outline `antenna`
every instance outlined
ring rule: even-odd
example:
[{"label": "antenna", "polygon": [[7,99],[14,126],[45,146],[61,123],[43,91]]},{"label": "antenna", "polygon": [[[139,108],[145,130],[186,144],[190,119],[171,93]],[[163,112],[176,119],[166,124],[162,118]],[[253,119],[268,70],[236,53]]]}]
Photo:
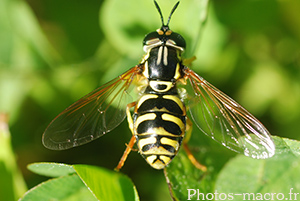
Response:
[{"label": "antenna", "polygon": [[154,1],[155,5],[160,15],[162,24],[164,27],[164,21],[162,13],[158,4],[155,0]]},{"label": "antenna", "polygon": [[161,18],[162,26],[168,27],[171,17],[174,12],[178,6],[180,2],[179,0],[177,3],[176,3],[171,11],[166,25],[165,26],[164,21],[162,13],[160,8],[157,2],[155,1],[157,0],[154,0],[154,3],[159,13]]},{"label": "antenna", "polygon": [[174,6],[170,13],[166,26],[168,26],[170,21],[171,17],[178,6],[180,2],[179,0]]}]

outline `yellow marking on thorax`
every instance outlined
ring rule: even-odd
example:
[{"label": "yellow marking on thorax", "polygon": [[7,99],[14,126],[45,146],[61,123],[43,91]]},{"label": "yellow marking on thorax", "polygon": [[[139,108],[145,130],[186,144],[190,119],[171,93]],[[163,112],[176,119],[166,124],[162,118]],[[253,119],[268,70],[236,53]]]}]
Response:
[{"label": "yellow marking on thorax", "polygon": [[168,55],[168,51],[167,46],[164,46],[163,57],[163,63],[166,67],[168,64],[168,59],[167,61]]},{"label": "yellow marking on thorax", "polygon": [[141,64],[145,62],[147,59],[148,61],[148,59],[150,56],[150,49],[145,48],[149,46],[145,45],[144,47],[144,51],[146,49],[148,50],[145,51],[146,53],[142,58],[140,62]]},{"label": "yellow marking on thorax", "polygon": [[176,79],[176,80],[180,78],[181,76],[180,71],[180,67],[179,63],[177,63],[175,72],[174,79]]},{"label": "yellow marking on thorax", "polygon": [[159,65],[161,63],[163,48],[163,46],[160,46],[158,50],[157,57],[156,65]]},{"label": "yellow marking on thorax", "polygon": [[149,74],[148,65],[148,61],[145,61],[144,66],[143,75],[147,78],[149,78]]}]

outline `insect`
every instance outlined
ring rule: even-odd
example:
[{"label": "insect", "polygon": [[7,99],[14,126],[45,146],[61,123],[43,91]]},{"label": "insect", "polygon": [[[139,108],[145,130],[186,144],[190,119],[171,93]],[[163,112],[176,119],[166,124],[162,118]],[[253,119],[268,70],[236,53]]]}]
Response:
[{"label": "insect", "polygon": [[[191,134],[192,122],[187,115],[189,113],[194,123],[203,133],[230,149],[253,158],[262,159],[274,156],[275,147],[268,130],[251,114],[236,102],[183,64],[182,54],[186,47],[186,43],[183,37],[169,28],[169,24],[171,17],[180,2],[178,1],[171,11],[167,22],[165,25],[162,13],[156,1],[153,1],[160,15],[162,24],[161,28],[146,35],[143,42],[144,55],[141,62],[121,75],[85,96],[64,110],[49,124],[43,135],[43,143],[45,147],[55,150],[64,150],[84,144],[98,138],[111,131],[116,127],[127,117],[132,136],[116,169],[120,170],[132,148],[136,144],[140,153],[151,166],[156,169],[164,169],[176,155],[181,145],[183,146],[193,164],[204,171],[206,167],[199,164],[188,148],[187,142]],[[133,90],[137,91],[139,95],[137,99],[130,102],[130,95]]]}]

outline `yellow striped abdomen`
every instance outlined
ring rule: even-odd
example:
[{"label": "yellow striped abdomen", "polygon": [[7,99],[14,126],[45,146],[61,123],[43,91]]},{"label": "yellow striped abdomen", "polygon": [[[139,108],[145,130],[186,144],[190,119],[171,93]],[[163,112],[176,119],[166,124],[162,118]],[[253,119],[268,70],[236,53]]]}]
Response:
[{"label": "yellow striped abdomen", "polygon": [[184,136],[186,127],[186,113],[184,104],[181,101],[177,94],[173,95],[151,94],[144,94],[137,103],[133,117],[134,125],[134,134],[137,140],[137,145],[140,153],[153,168],[157,169],[161,169],[171,162],[173,158],[177,153],[180,147],[181,142]]}]

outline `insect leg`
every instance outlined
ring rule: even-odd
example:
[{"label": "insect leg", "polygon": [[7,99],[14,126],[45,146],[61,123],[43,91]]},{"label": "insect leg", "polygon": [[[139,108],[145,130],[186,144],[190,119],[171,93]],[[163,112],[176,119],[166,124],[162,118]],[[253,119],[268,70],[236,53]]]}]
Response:
[{"label": "insect leg", "polygon": [[164,168],[164,174],[166,181],[168,185],[168,187],[171,197],[173,201],[177,201],[177,197],[176,199],[174,195],[172,188],[173,189],[172,185],[168,176],[166,168]]},{"label": "insect leg", "polygon": [[[136,139],[134,135],[132,135],[132,136],[129,143],[128,144],[119,162],[117,166],[117,167],[113,170],[118,171],[123,167],[124,163],[126,160],[136,141]],[[133,120],[130,112],[130,108],[135,106],[136,104],[136,102],[131,102],[133,103],[128,104],[126,109],[127,119],[129,125],[130,131],[131,129],[132,134],[134,134],[133,131]]]},{"label": "insect leg", "polygon": [[206,166],[203,165],[199,163],[192,153],[188,146],[188,144],[187,144],[191,136],[192,130],[192,123],[190,119],[188,117],[187,120],[186,135],[183,142],[183,147],[185,151],[186,152],[189,159],[194,166],[204,172],[208,171],[207,170]]},{"label": "insect leg", "polygon": [[131,108],[136,106],[136,102],[133,102],[128,104],[126,109],[127,119],[129,126],[130,129],[133,135],[134,135],[133,126],[133,121],[132,116],[130,111],[130,107]]},{"label": "insect leg", "polygon": [[124,163],[126,160],[129,154],[132,149],[133,145],[135,144],[136,140],[135,136],[133,135],[131,138],[131,139],[124,152],[123,155],[120,160],[117,166],[117,167],[113,170],[118,171],[123,167]]}]

